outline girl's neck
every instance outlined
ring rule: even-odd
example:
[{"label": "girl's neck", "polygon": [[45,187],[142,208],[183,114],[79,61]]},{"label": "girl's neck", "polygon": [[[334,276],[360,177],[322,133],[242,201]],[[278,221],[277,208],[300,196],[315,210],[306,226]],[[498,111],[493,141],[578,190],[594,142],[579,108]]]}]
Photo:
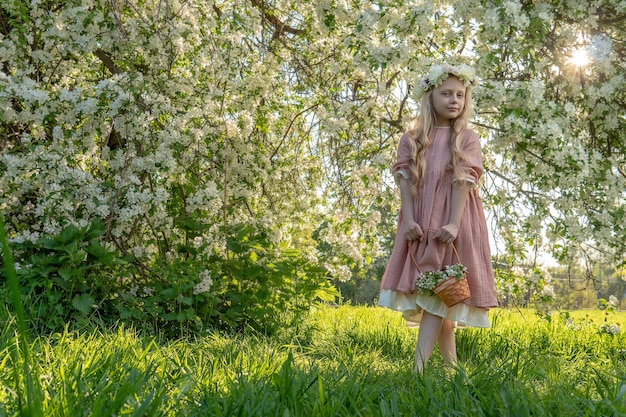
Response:
[{"label": "girl's neck", "polygon": [[441,117],[436,114],[435,115],[434,122],[433,124],[435,128],[448,128],[452,126],[454,122],[454,120],[443,117]]}]

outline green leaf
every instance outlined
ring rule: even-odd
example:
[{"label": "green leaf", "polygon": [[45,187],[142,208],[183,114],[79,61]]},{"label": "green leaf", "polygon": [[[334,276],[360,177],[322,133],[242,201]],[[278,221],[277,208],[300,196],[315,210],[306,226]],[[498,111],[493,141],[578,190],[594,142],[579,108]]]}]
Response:
[{"label": "green leaf", "polygon": [[68,292],[71,288],[70,280],[69,279],[65,279],[62,277],[56,276],[52,276],[52,281],[57,284],[60,288]]},{"label": "green leaf", "polygon": [[60,243],[67,243],[72,242],[77,240],[81,240],[81,231],[74,225],[70,225],[61,232],[56,239]]},{"label": "green leaf", "polygon": [[37,241],[38,245],[44,248],[48,249],[55,250],[63,246],[63,245],[59,243],[55,240],[50,238],[42,238]]},{"label": "green leaf", "polygon": [[181,216],[177,218],[176,217],[175,222],[176,226],[183,230],[190,231],[199,231],[207,229],[208,226],[192,217],[188,216]]},{"label": "green leaf", "polygon": [[73,281],[74,277],[81,275],[81,271],[77,270],[70,265],[63,265],[58,271],[59,276],[63,278],[64,280],[69,282]]},{"label": "green leaf", "polygon": [[315,296],[319,298],[320,300],[330,302],[334,301],[336,297],[339,297],[340,295],[335,288],[331,286],[326,286],[328,287],[321,288],[316,291],[315,292]]},{"label": "green leaf", "polygon": [[105,226],[103,222],[99,219],[95,219],[92,223],[91,227],[87,230],[82,240],[86,241],[90,241],[105,234]]},{"label": "green leaf", "polygon": [[74,265],[84,262],[87,258],[87,252],[83,250],[76,250],[72,251],[68,251],[68,254],[70,258],[70,262]]},{"label": "green leaf", "polygon": [[249,256],[252,263],[256,263],[258,259],[258,254],[256,252],[252,251]]},{"label": "green leaf", "polygon": [[95,302],[94,298],[87,294],[81,294],[74,297],[72,301],[72,306],[84,314],[88,314],[94,306]]},{"label": "green leaf", "polygon": [[178,301],[182,304],[187,305],[189,306],[193,304],[193,299],[189,297],[180,296],[179,298],[178,296]]},{"label": "green leaf", "polygon": [[169,288],[160,292],[159,294],[167,299],[173,299],[177,297],[179,293],[177,289],[173,288]]}]

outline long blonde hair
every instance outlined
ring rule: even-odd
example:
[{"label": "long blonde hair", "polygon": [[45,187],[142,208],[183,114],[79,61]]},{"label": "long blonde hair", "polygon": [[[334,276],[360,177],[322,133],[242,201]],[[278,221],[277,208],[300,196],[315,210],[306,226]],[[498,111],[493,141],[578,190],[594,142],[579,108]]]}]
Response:
[{"label": "long blonde hair", "polygon": [[[436,117],[431,100],[433,89],[424,93],[420,103],[420,111],[407,131],[410,141],[410,154],[409,167],[411,175],[411,192],[415,195],[422,185],[427,166],[425,154],[430,144],[430,135],[436,123]],[[474,105],[471,96],[472,86],[467,86],[465,96],[465,106],[459,117],[453,120],[450,131],[449,146],[451,157],[445,169],[451,172],[453,182],[459,180],[465,180],[468,176],[467,168],[463,167],[461,163],[468,160],[461,150],[462,132],[468,128],[468,123],[474,112]]]}]

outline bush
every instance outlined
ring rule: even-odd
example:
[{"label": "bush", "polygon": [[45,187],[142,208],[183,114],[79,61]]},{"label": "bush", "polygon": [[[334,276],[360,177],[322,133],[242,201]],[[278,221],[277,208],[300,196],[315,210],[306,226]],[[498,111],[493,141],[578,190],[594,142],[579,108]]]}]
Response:
[{"label": "bush", "polygon": [[326,277],[326,269],[306,260],[301,252],[296,249],[278,246],[269,239],[267,233],[256,230],[249,226],[238,225],[231,228],[227,242],[227,257],[214,255],[206,263],[192,259],[188,261],[164,262],[153,270],[159,271],[138,286],[136,282],[127,286],[120,293],[121,301],[117,305],[122,317],[139,324],[149,322],[149,328],[171,336],[185,330],[197,331],[209,328],[217,328],[237,330],[247,327],[270,333],[276,330],[287,317],[298,319],[303,312],[307,311],[316,299],[333,299],[335,292]]},{"label": "bush", "polygon": [[[111,313],[111,302],[115,297],[121,282],[128,279],[131,258],[121,256],[117,251],[105,248],[101,243],[100,238],[104,233],[104,224],[97,220],[87,227],[79,228],[74,225],[67,226],[57,235],[40,238],[34,242],[26,241],[12,245],[21,261],[16,266],[22,292],[22,299],[26,315],[32,327],[39,331],[58,331],[69,321],[100,317],[108,317]],[[3,296],[7,304],[9,291],[5,290]]]},{"label": "bush", "polygon": [[[159,257],[150,265],[142,265],[135,258],[122,256],[115,250],[105,248],[100,241],[105,227],[101,221],[94,221],[89,227],[79,228],[73,225],[66,227],[59,235],[41,238],[34,242],[25,241],[14,245],[19,260],[18,271],[26,314],[32,325],[38,331],[59,331],[70,321],[95,321],[109,324],[119,321],[130,322],[148,332],[170,337],[211,328],[225,328],[235,330],[249,327],[271,333],[280,326],[287,316],[296,319],[318,299],[333,299],[336,293],[326,278],[326,270],[305,258],[299,250],[274,244],[265,232],[256,230],[249,226],[234,226],[228,232],[226,256],[215,255],[204,261],[190,253],[173,258]],[[179,252],[189,251],[190,248],[180,247]],[[8,302],[8,291],[4,291],[5,302]]]}]

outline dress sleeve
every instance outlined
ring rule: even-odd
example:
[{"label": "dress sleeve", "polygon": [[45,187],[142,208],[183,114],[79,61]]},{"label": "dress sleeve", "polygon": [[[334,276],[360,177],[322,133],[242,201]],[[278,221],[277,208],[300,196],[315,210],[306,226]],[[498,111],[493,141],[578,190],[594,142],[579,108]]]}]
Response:
[{"label": "dress sleeve", "polygon": [[410,147],[409,138],[406,133],[401,137],[397,152],[397,156],[396,163],[392,167],[392,173],[397,184],[400,175],[406,179],[410,178],[409,162],[410,160]]},{"label": "dress sleeve", "polygon": [[465,180],[475,188],[478,184],[479,180],[483,173],[482,151],[478,136],[474,131],[467,130],[462,143],[463,152],[467,160],[464,165],[465,165],[467,177]]}]

